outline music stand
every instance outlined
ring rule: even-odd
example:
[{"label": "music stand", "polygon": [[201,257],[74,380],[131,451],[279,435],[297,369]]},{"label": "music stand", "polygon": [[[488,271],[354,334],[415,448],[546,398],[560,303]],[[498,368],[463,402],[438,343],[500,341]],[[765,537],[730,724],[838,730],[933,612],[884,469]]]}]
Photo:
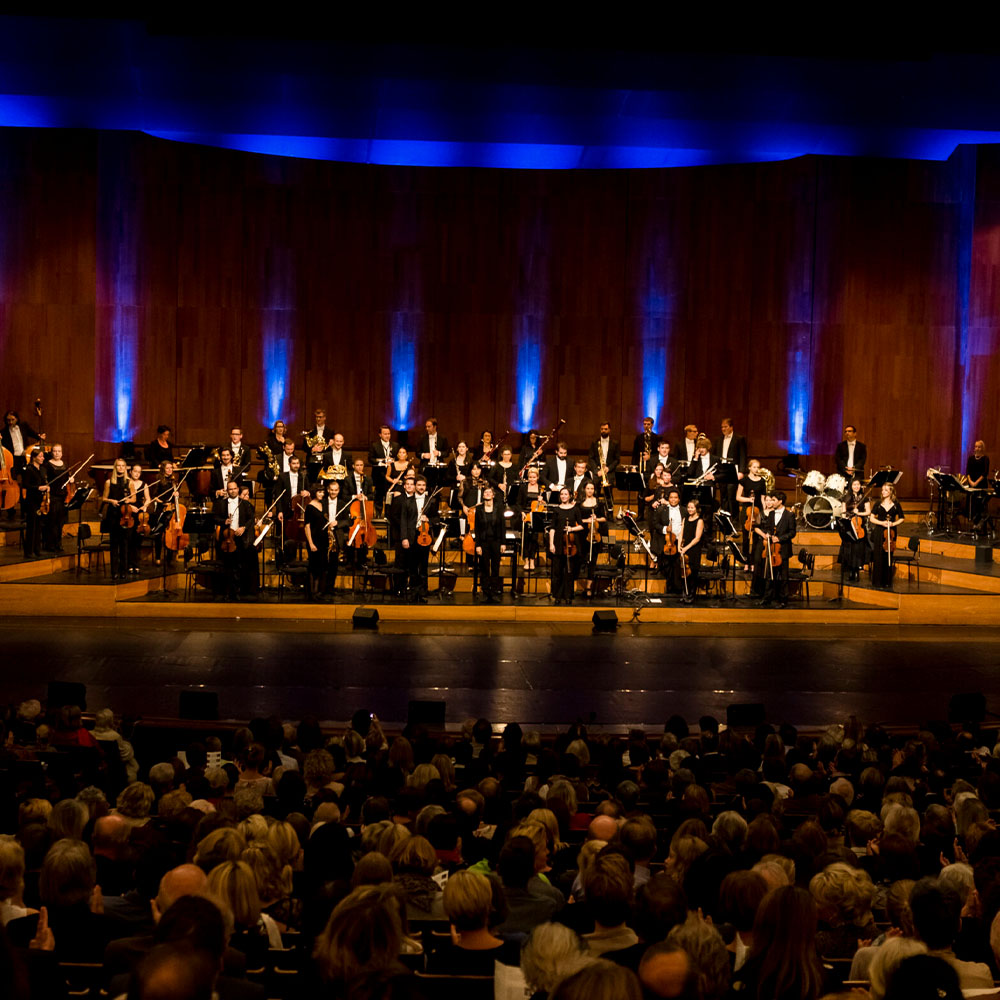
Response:
[{"label": "music stand", "polygon": [[[719,498],[720,510],[725,510],[723,504],[729,500],[729,488],[737,485],[739,479],[736,463],[732,460],[719,461],[713,473],[715,485],[720,487]],[[733,497],[735,503],[735,491]]]},{"label": "music stand", "polygon": [[[937,482],[939,489],[939,500],[940,506],[939,515],[943,515],[946,505],[950,511],[946,521],[947,529],[944,533],[948,535],[953,533],[955,529],[955,503],[953,499],[955,493],[966,493],[957,477],[949,473],[940,472],[937,477]],[[880,473],[873,477],[873,482]],[[947,494],[949,499],[945,500]],[[962,531],[957,533],[961,535]]]},{"label": "music stand", "polygon": [[[887,483],[895,486],[903,476],[902,470],[886,469],[875,472],[865,489],[878,488]],[[955,488],[961,488],[957,481],[953,477],[948,474],[941,474],[941,480],[949,479],[955,483]]]},{"label": "music stand", "polygon": [[[633,517],[630,513],[626,513],[623,517],[623,521],[629,534],[639,540],[643,549],[646,550],[647,558],[644,569],[644,593],[648,593],[649,567],[649,556],[651,549],[645,540],[642,531]],[[626,547],[625,551],[626,559],[626,569],[630,569],[630,556],[633,543],[630,541]]]},{"label": "music stand", "polygon": [[624,469],[620,467],[615,471],[614,477],[616,490],[627,492],[628,502],[628,507],[631,508],[631,500],[633,492],[637,494],[647,485],[643,482],[643,477],[642,472],[637,469]]},{"label": "music stand", "polygon": [[735,587],[736,581],[736,565],[744,566],[749,564],[749,560],[743,552],[735,540],[731,538],[726,538],[726,544],[727,548],[733,558],[732,567],[732,590],[734,600],[736,595]]}]

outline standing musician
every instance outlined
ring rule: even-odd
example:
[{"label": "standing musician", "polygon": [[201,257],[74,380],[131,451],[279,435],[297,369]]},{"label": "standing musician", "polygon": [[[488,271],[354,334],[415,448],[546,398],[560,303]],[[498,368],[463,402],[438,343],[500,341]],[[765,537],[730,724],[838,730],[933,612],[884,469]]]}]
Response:
[{"label": "standing musician", "polygon": [[44,450],[40,448],[33,452],[30,464],[24,468],[21,478],[22,492],[22,515],[25,521],[24,536],[24,556],[28,559],[41,556],[42,536],[46,518],[40,513],[40,508],[47,495],[51,492],[44,466],[45,456]]},{"label": "standing musician", "polygon": [[[737,484],[737,501],[740,505],[740,518],[742,530],[742,550],[750,562],[744,565],[744,571],[749,572],[753,561],[750,555],[750,545],[755,539],[751,537],[754,524],[760,521],[764,510],[764,498],[767,492],[766,481],[760,473],[761,465],[758,459],[749,460],[746,474]],[[748,511],[751,506],[757,510],[748,530],[746,522]]]},{"label": "standing musician", "polygon": [[[895,486],[886,482],[881,489],[881,497],[879,503],[874,506],[869,516],[869,525],[873,526],[871,530],[872,558],[872,570],[871,581],[874,588],[892,590],[896,564],[894,558],[890,563],[890,556],[886,543],[886,532],[899,526],[905,519],[904,513],[897,501]],[[893,548],[891,538],[887,546]]]},{"label": "standing musician", "polygon": [[692,462],[698,447],[699,432],[697,426],[693,423],[685,426],[684,430],[685,438],[680,443],[676,450],[676,456],[680,461]]},{"label": "standing musician", "polygon": [[[656,538],[656,544],[651,546],[657,556],[658,566],[666,581],[668,594],[682,589],[679,573],[679,563],[677,551],[682,543],[684,526],[684,512],[680,505],[680,490],[674,485],[667,490],[667,503],[658,507],[652,516],[651,540]],[[673,554],[666,553],[671,544],[668,535],[672,536]]]},{"label": "standing musician", "polygon": [[[686,482],[691,484],[685,492],[689,492],[688,499],[697,499],[705,513],[709,517],[715,508],[714,497],[714,486],[715,476],[712,468],[717,465],[717,457],[709,452],[711,441],[706,437],[702,436],[697,439],[695,455],[686,472]],[[693,480],[702,479],[702,484],[698,486],[693,485]]]},{"label": "standing musician", "polygon": [[[426,523],[433,535],[439,527],[439,520],[437,514],[438,501],[427,493],[427,479],[422,475],[417,475],[414,482],[415,490],[412,503],[415,510],[414,530],[418,535],[422,523]],[[428,568],[431,546],[417,544],[411,554],[411,578],[410,583],[411,593],[419,603],[425,603],[428,592]],[[409,509],[405,516],[409,517]]]},{"label": "standing musician", "polygon": [[494,447],[493,442],[493,436],[490,430],[486,429],[482,432],[480,445],[481,453],[478,463],[485,468],[491,467],[495,461],[492,456]]},{"label": "standing musician", "polygon": [[[153,499],[150,522],[153,527],[154,561],[156,565],[161,565],[164,548],[163,535],[175,507],[176,499],[174,492],[176,484],[176,476],[173,462],[169,460],[159,462],[159,475],[150,488],[150,492]],[[168,565],[174,556],[173,551],[167,547],[166,554]]]},{"label": "standing musician", "polygon": [[389,506],[398,498],[404,494],[402,484],[405,478],[415,478],[416,470],[410,460],[406,448],[400,447],[395,458],[386,471],[387,476],[385,506]]},{"label": "standing musician", "polygon": [[[142,479],[142,464],[135,462],[129,467],[128,490],[130,497],[134,497],[131,507],[135,514],[148,513],[152,519],[151,500],[149,487]],[[139,557],[142,538],[138,531],[137,522],[128,531],[127,553],[128,557],[128,571],[133,574],[139,574]]]},{"label": "standing musician", "polygon": [[857,439],[857,431],[853,425],[847,425],[844,432],[846,437],[837,447],[835,453],[835,460],[838,472],[849,479],[857,475],[863,477],[867,458],[867,450],[865,444]]},{"label": "standing musician", "polygon": [[437,418],[432,416],[425,421],[425,431],[418,442],[418,456],[422,467],[427,466],[437,466],[449,452],[449,447],[446,439],[438,433],[438,423]]},{"label": "standing musician", "polygon": [[572,473],[572,467],[568,458],[568,448],[565,441],[559,441],[556,445],[555,454],[548,457],[545,464],[544,478],[551,492],[557,494],[562,486],[568,484]]},{"label": "standing musician", "polygon": [[489,470],[488,477],[498,493],[503,507],[513,506],[516,502],[516,496],[520,482],[517,469],[513,461],[512,449],[508,446],[504,446],[501,451],[500,460]]},{"label": "standing musician", "polygon": [[335,432],[329,444],[326,456],[327,464],[334,469],[334,479],[343,478],[340,472],[341,467],[345,472],[351,465],[351,457],[345,450],[345,438],[341,432]]},{"label": "standing musician", "polygon": [[49,496],[50,508],[46,520],[43,548],[55,552],[63,552],[62,534],[68,517],[66,506],[67,487],[76,481],[74,476],[68,476],[68,469],[63,458],[63,445],[55,443],[45,462],[44,469],[46,476],[46,481],[50,486]]},{"label": "standing musician", "polygon": [[579,502],[579,513],[585,532],[580,536],[582,545],[581,559],[586,568],[586,597],[592,595],[594,577],[601,545],[607,541],[607,508],[604,499],[596,495],[596,485],[593,480],[589,480],[584,484],[582,497]]},{"label": "standing musician", "polygon": [[16,411],[10,410],[5,413],[5,425],[0,433],[0,441],[12,454],[14,458],[15,470],[19,472],[25,468],[26,463],[24,455],[29,446],[33,442],[40,442],[45,440],[45,434],[37,432],[27,423],[21,423]]},{"label": "standing musician", "polygon": [[977,440],[974,445],[974,453],[967,458],[966,469],[967,487],[974,490],[983,491],[970,494],[970,519],[974,525],[979,525],[985,515],[989,497],[987,492],[990,461],[985,449],[985,443],[981,440]]},{"label": "standing musician", "polygon": [[[552,562],[552,593],[555,599],[555,604],[572,604],[575,583],[579,565],[579,553],[578,548],[583,531],[579,508],[573,501],[568,486],[563,485],[559,492],[559,504],[554,513],[554,518],[548,532],[548,546]],[[572,555],[567,548],[571,538],[578,550]]]},{"label": "standing musician", "polygon": [[602,493],[609,508],[613,505],[613,488],[615,473],[620,463],[620,443],[610,437],[610,424],[606,420],[600,424],[598,439],[591,443],[588,457],[593,477],[596,483],[600,484]]},{"label": "standing musician", "polygon": [[471,508],[478,506],[482,502],[484,489],[489,484],[478,463],[470,466],[469,474],[465,480],[461,496],[461,507],[467,519]]},{"label": "standing musician", "polygon": [[734,464],[737,474],[737,482],[724,485],[720,498],[720,505],[734,517],[737,512],[737,498],[738,480],[742,479],[747,469],[748,459],[747,441],[745,437],[735,433],[731,417],[724,417],[721,422],[721,435],[712,443],[712,452],[720,462]]},{"label": "standing musician", "polygon": [[455,454],[446,467],[445,476],[445,481],[451,488],[451,507],[456,510],[460,509],[466,482],[470,474],[473,465],[467,444],[464,440],[460,440],[455,447]]},{"label": "standing musician", "polygon": [[752,570],[750,593],[751,598],[762,599],[765,591],[765,581],[764,576],[765,564],[764,555],[766,554],[763,536],[757,533],[757,529],[774,508],[774,495],[768,491],[761,495],[761,515],[753,530],[750,554],[750,559]]},{"label": "standing musician", "polygon": [[695,597],[699,582],[704,523],[699,502],[693,499],[688,501],[686,508],[686,517],[684,521],[678,560],[681,574],[687,570],[686,589],[682,580],[683,602],[692,603]]},{"label": "standing musician", "polygon": [[544,505],[545,501],[543,488],[539,480],[539,469],[532,467],[527,470],[527,479],[518,491],[518,505],[522,516],[523,548],[523,565],[525,570],[534,570],[536,566],[536,560],[539,550],[539,532],[533,529],[532,504],[539,501]]},{"label": "standing musician", "polygon": [[416,489],[415,476],[406,476],[403,481],[402,491],[392,499],[389,509],[388,517],[391,535],[395,545],[395,566],[404,572],[400,583],[408,597],[411,592],[417,546],[416,542],[417,530],[416,505],[414,499]]},{"label": "standing musician", "polygon": [[292,516],[292,500],[296,497],[304,494],[307,499],[311,495],[305,474],[301,471],[301,460],[297,455],[293,455],[289,463],[289,472],[280,475],[276,489],[279,494],[284,490],[284,495],[280,503],[279,520],[284,515]]},{"label": "standing musician", "polygon": [[242,477],[240,468],[230,447],[226,445],[220,449],[219,463],[211,473],[211,489],[213,497],[217,499],[226,497],[228,482],[234,480],[242,484]]},{"label": "standing musician", "polygon": [[[290,462],[293,457],[298,457],[295,448],[295,441],[287,437],[282,446],[280,453],[276,453],[279,465],[278,478],[282,473],[290,472]],[[300,469],[301,467],[301,457],[300,459]]]},{"label": "standing musician", "polygon": [[[350,503],[353,498],[342,490],[342,483],[338,480],[332,480],[326,483],[326,498],[324,509],[327,524],[332,526],[328,529],[333,532],[335,541],[333,547],[337,554],[336,559],[331,553],[328,582],[329,588],[333,589],[338,565],[346,561],[346,545]],[[342,482],[347,486],[347,480]]]},{"label": "standing musician", "polygon": [[671,446],[666,440],[660,438],[650,456],[641,466],[643,481],[646,485],[646,492],[640,492],[638,499],[639,504],[638,513],[639,521],[648,515],[646,508],[647,504],[661,498],[654,495],[658,486],[663,486],[661,474],[656,469],[672,473],[676,468],[678,463],[673,461],[670,454]]},{"label": "standing musician", "polygon": [[632,462],[634,466],[644,467],[656,450],[660,439],[653,431],[654,421],[652,417],[648,416],[643,419],[643,431],[634,437],[632,453]]},{"label": "standing musician", "polygon": [[[227,482],[226,495],[214,501],[213,516],[217,527],[219,556],[226,571],[228,598],[233,599],[255,593],[257,588],[257,553],[252,543],[254,539],[254,510],[251,500],[240,498],[240,485],[234,477]],[[233,551],[227,551],[227,536],[231,531]]]},{"label": "standing musician", "polygon": [[172,430],[169,425],[162,424],[157,427],[156,436],[145,450],[145,459],[149,466],[159,465],[162,461],[173,459],[171,436]]},{"label": "standing musician", "polygon": [[584,485],[588,482],[594,482],[586,460],[582,458],[579,458],[574,461],[573,473],[569,480],[565,483],[570,489],[572,497],[576,500],[582,499]]},{"label": "standing musician", "polygon": [[[771,494],[772,509],[765,514],[763,521],[754,530],[761,540],[761,571],[764,583],[764,591],[760,606],[770,607],[773,602],[779,607],[786,607],[789,562],[792,555],[792,542],[796,533],[795,516],[784,507],[786,497],[783,491]],[[769,539],[772,558],[775,551],[780,552],[780,566],[768,565],[768,541]]]},{"label": "standing musician", "polygon": [[538,431],[534,429],[530,429],[522,438],[522,442],[519,457],[519,466],[523,469],[526,464],[532,460],[538,448],[541,439]]},{"label": "standing musician", "polygon": [[[287,435],[287,425],[281,420],[276,420],[267,436],[266,444],[276,458],[283,451],[286,440],[290,440]],[[294,449],[294,440],[293,442],[293,451]]]},{"label": "standing musician", "polygon": [[315,442],[310,444],[306,441],[308,452],[307,467],[322,467],[326,461],[326,453],[328,449],[331,435],[326,420],[326,410],[318,407],[314,412],[314,425],[311,430],[303,432],[304,437]]},{"label": "standing musician", "polygon": [[329,566],[329,543],[328,526],[329,516],[327,512],[326,493],[326,483],[321,480],[313,486],[311,499],[305,509],[304,530],[307,548],[308,571],[310,584],[309,595],[313,600],[319,600],[326,591]]},{"label": "standing musician", "polygon": [[383,506],[387,490],[386,477],[388,469],[399,449],[399,445],[397,441],[392,440],[391,430],[388,424],[381,424],[379,430],[379,436],[371,445],[368,452],[368,460],[372,470],[372,476],[375,487],[375,497],[377,510]]},{"label": "standing musician", "polygon": [[373,499],[375,495],[374,485],[371,478],[364,473],[364,458],[358,457],[354,459],[352,471],[345,482],[344,492],[352,498]]},{"label": "standing musician", "polygon": [[127,529],[121,525],[122,507],[129,495],[127,466],[124,458],[117,458],[114,463],[111,475],[105,482],[102,497],[102,516],[101,531],[109,535],[110,547],[111,576],[112,580],[125,579],[128,565],[128,536]]},{"label": "standing musician", "polygon": [[496,492],[491,485],[487,485],[483,491],[482,504],[476,513],[475,530],[475,549],[480,588],[487,604],[498,604],[502,596],[502,586],[500,575],[501,548],[506,536],[506,526],[503,505],[496,502]]},{"label": "standing musician", "polygon": [[[268,434],[265,442],[259,450],[258,457],[264,461],[264,466],[258,473],[257,482],[263,486],[266,506],[270,506],[274,495],[274,485],[280,472],[285,471],[282,461],[285,444],[289,442],[286,433],[286,424],[282,421],[277,419]],[[294,453],[294,442],[292,442],[292,453]]]},{"label": "standing musician", "polygon": [[[838,525],[841,539],[838,560],[846,571],[850,582],[857,582],[860,577],[860,572],[868,558],[869,548],[864,529],[865,523],[871,512],[871,503],[864,495],[862,481],[856,477],[851,480],[846,505],[846,516],[840,520]],[[860,538],[857,528],[861,527]]]},{"label": "standing musician", "polygon": [[243,442],[243,433],[241,427],[235,426],[231,429],[229,442],[220,449],[220,457],[224,446],[228,448],[232,455],[232,460],[241,477],[252,461],[250,450]]}]

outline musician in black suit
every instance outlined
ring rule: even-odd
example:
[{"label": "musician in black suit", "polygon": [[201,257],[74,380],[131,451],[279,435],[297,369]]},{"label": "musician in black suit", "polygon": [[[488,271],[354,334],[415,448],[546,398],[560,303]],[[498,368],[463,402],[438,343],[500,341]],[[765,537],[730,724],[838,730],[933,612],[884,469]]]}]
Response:
[{"label": "musician in black suit", "polygon": [[364,459],[357,456],[354,460],[352,469],[342,484],[342,493],[353,498],[359,495],[370,500],[375,498],[375,490],[371,477],[364,473]]},{"label": "musician in black suit", "polygon": [[566,484],[570,489],[572,497],[577,501],[582,499],[584,485],[588,482],[594,482],[591,470],[587,461],[582,458],[579,458],[574,461],[572,475],[567,479]]},{"label": "musician in black suit", "polygon": [[556,443],[555,454],[549,456],[546,460],[544,472],[544,481],[550,491],[557,493],[560,487],[571,480],[573,471],[573,465],[568,458],[568,446],[563,440]]},{"label": "musician in black suit", "polygon": [[241,475],[248,469],[252,460],[251,450],[243,441],[243,432],[239,426],[234,426],[230,433],[230,440],[220,447],[219,452],[221,457],[223,448],[229,448],[232,453],[233,462],[238,469]]},{"label": "musician in black suit", "polygon": [[[759,537],[764,585],[764,596],[760,606],[769,606],[775,602],[779,608],[787,604],[788,567],[792,554],[792,542],[796,533],[795,515],[784,507],[786,496],[784,492],[779,491],[772,494],[772,509],[765,514],[762,521],[755,529],[755,534]],[[776,567],[768,566],[768,538],[772,553],[777,546],[781,555],[781,564]]]},{"label": "musician in black suit", "polygon": [[395,459],[399,449],[398,441],[392,439],[391,428],[386,424],[382,424],[379,430],[379,436],[371,445],[368,452],[368,461],[372,470],[372,477],[375,488],[376,509],[382,509],[387,489],[386,475],[391,463]]},{"label": "musician in black suit", "polygon": [[291,501],[304,492],[308,498],[311,495],[306,475],[301,468],[301,461],[297,455],[293,455],[289,463],[290,471],[279,476],[275,486],[276,494],[283,494],[278,506],[279,519],[291,516]]},{"label": "musician in black suit", "polygon": [[[426,477],[417,474],[414,483],[414,493],[411,499],[406,499],[407,507],[403,516],[409,522],[412,517],[414,539],[418,538],[422,521],[426,521],[433,538],[439,528],[439,519],[437,515],[438,502],[428,494]],[[412,549],[410,555],[410,596],[419,603],[425,603],[428,591],[428,568],[431,546],[417,543]]]},{"label": "musician in black suit", "polygon": [[[717,467],[718,457],[710,452],[710,440],[703,436],[697,439],[694,457],[686,469],[684,475],[685,486],[683,499],[685,504],[692,499],[698,500],[703,515],[707,520],[715,509],[714,496],[714,475],[713,468]],[[701,485],[695,485],[695,480],[701,480]]]},{"label": "musician in black suit", "polygon": [[309,430],[303,432],[304,438],[323,438],[322,443],[318,442],[314,445],[307,447],[308,453],[307,465],[321,466],[328,463],[326,453],[329,447],[332,436],[330,428],[326,423],[326,413],[324,409],[318,407],[314,412],[314,426]]},{"label": "musician in black suit", "polygon": [[866,464],[867,452],[865,444],[857,440],[857,431],[853,425],[846,425],[845,430],[845,439],[837,447],[835,453],[835,460],[838,472],[849,479],[856,476],[863,478]]},{"label": "musician in black suit", "polygon": [[411,592],[416,558],[417,514],[415,500],[415,476],[406,476],[403,481],[401,494],[395,495],[387,510],[389,526],[395,549],[395,566],[403,572],[399,585],[408,596]]},{"label": "musician in black suit", "polygon": [[[240,497],[240,484],[233,478],[228,481],[225,496],[215,500],[213,507],[213,517],[219,533],[218,555],[226,569],[228,595],[230,599],[257,592],[256,558],[258,554],[252,544],[255,538],[254,529],[254,510],[252,502]],[[232,530],[235,549],[231,552],[226,552],[225,535],[228,529]]]},{"label": "musician in black suit", "polygon": [[506,524],[503,504],[497,502],[496,491],[492,485],[487,485],[483,491],[483,501],[476,514],[475,529],[475,551],[477,558],[476,568],[479,579],[479,585],[485,598],[485,603],[498,604],[502,596],[502,583],[500,579],[501,548],[506,536]]},{"label": "musician in black suit", "polygon": [[701,436],[696,425],[692,423],[685,426],[684,431],[684,437],[672,450],[674,456],[676,460],[691,462],[698,447],[698,440]]},{"label": "musician in black suit", "polygon": [[145,449],[145,461],[148,466],[158,466],[162,461],[173,461],[172,446],[170,442],[171,430],[170,425],[158,425],[156,437]]},{"label": "musician in black suit", "polygon": [[610,437],[610,424],[606,421],[600,425],[600,433],[598,439],[591,443],[588,456],[593,479],[599,487],[602,482],[602,470],[609,486],[604,491],[604,499],[610,505],[613,501],[613,489],[615,473],[620,463],[620,443]]},{"label": "musician in black suit", "polygon": [[15,471],[20,472],[26,465],[24,453],[31,443],[44,441],[45,435],[35,431],[29,424],[20,422],[17,412],[10,409],[5,415],[5,424],[0,435],[0,440],[3,446],[9,450],[15,459]]},{"label": "musician in black suit", "polygon": [[660,439],[653,431],[654,419],[646,416],[643,420],[643,431],[635,436],[632,451],[632,465],[639,466],[645,463],[644,453],[648,452],[650,457],[655,452]]},{"label": "musician in black suit", "polygon": [[436,417],[429,417],[425,423],[425,431],[418,443],[417,452],[421,468],[429,464],[444,464],[449,454],[449,446],[446,438],[438,433],[438,423]]},{"label": "musician in black suit", "polygon": [[211,474],[211,495],[216,499],[224,497],[228,483],[232,478],[242,486],[247,482],[247,478],[236,460],[231,448],[227,445],[220,448],[220,458]]},{"label": "musician in black suit", "polygon": [[[721,422],[721,434],[712,444],[712,452],[721,463],[731,462],[735,467],[738,479],[742,478],[747,469],[748,451],[746,437],[735,433],[731,417],[724,417]],[[720,501],[723,508],[735,516],[737,509],[736,493],[739,481],[721,487]]]}]

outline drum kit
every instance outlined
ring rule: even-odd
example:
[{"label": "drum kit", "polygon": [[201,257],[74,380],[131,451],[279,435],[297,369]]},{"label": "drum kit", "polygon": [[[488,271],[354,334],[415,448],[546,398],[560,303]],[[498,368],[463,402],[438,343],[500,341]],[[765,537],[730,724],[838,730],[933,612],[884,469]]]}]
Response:
[{"label": "drum kit", "polygon": [[817,470],[811,470],[806,476],[803,482],[803,491],[809,495],[802,507],[803,518],[808,526],[816,530],[828,529],[835,520],[846,516],[847,510],[846,504],[849,486],[847,480],[843,475],[835,474],[827,477]]}]

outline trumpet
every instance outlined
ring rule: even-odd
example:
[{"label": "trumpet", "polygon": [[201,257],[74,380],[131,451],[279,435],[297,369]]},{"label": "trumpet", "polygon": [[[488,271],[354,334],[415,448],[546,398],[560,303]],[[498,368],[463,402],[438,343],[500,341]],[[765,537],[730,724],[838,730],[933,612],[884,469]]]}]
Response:
[{"label": "trumpet", "polygon": [[717,463],[713,463],[703,475],[696,478],[685,485],[696,486],[694,487],[701,486],[707,478],[714,470],[717,466]]}]

